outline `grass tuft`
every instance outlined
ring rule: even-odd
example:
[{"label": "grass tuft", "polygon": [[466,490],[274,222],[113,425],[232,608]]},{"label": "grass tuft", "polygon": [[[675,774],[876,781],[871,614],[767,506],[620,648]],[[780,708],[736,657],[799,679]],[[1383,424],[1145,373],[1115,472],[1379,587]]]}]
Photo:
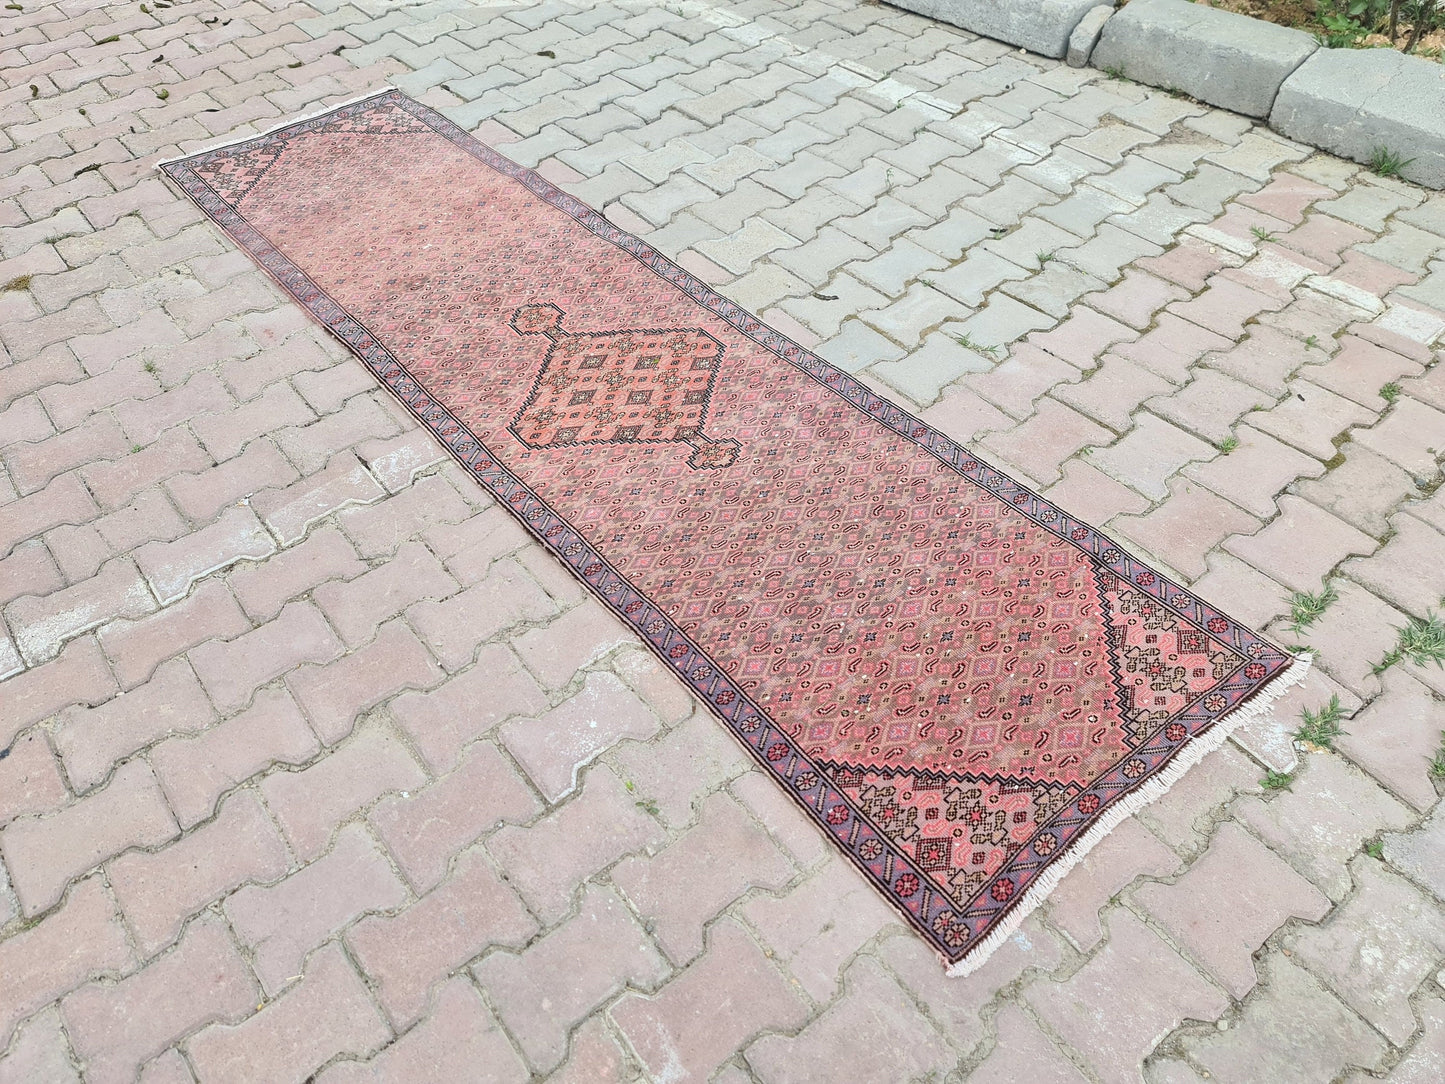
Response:
[{"label": "grass tuft", "polygon": [[965,348],[981,354],[996,358],[999,347],[980,344],[966,334],[960,334],[953,336],[955,341]]},{"label": "grass tuft", "polygon": [[1403,169],[1410,165],[1416,159],[1412,158],[1405,159],[1399,154],[1381,145],[1374,148],[1370,159],[1366,164],[1371,171],[1382,177],[1399,177]]},{"label": "grass tuft", "polygon": [[1239,447],[1240,442],[1237,436],[1231,434],[1220,441],[1217,446],[1219,451],[1223,454],[1227,455],[1231,453]]},{"label": "grass tuft", "polygon": [[1289,790],[1294,778],[1293,773],[1284,773],[1271,770],[1267,770],[1267,775],[1260,780],[1260,784],[1267,790],[1275,791],[1282,790]]},{"label": "grass tuft", "polygon": [[1332,695],[1329,703],[1315,713],[1306,708],[1302,710],[1302,723],[1295,733],[1294,738],[1328,749],[1334,749],[1334,740],[1345,733],[1341,724],[1345,714],[1337,695]]},{"label": "grass tuft", "polygon": [[1277,241],[1277,235],[1259,226],[1251,226],[1251,232],[1256,240],[1262,243]]},{"label": "grass tuft", "polygon": [[1434,755],[1428,767],[1428,773],[1433,780],[1445,780],[1445,731],[1441,732],[1441,743]]},{"label": "grass tuft", "polygon": [[1377,394],[1389,404],[1395,403],[1402,393],[1402,388],[1400,384],[1392,381],[1382,386]]},{"label": "grass tuft", "polygon": [[1288,599],[1291,612],[1291,630],[1298,634],[1312,624],[1339,598],[1333,585],[1326,584],[1320,592],[1314,593],[1299,591],[1292,593]]},{"label": "grass tuft", "polygon": [[1422,667],[1431,662],[1438,666],[1445,666],[1445,619],[1431,609],[1424,618],[1411,618],[1408,624],[1399,630],[1399,636],[1396,644],[1379,663],[1374,665],[1373,672],[1379,674],[1402,660],[1407,660]]}]

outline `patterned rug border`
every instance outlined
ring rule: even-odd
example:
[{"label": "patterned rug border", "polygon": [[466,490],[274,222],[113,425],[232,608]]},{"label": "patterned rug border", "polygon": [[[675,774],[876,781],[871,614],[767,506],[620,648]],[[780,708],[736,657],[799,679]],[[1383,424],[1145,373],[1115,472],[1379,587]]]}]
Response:
[{"label": "patterned rug border", "polygon": [[[1064,512],[965,448],[753,316],[593,209],[400,91],[386,87],[268,129],[157,163],[158,168],[320,324],[347,346],[471,475],[513,513],[537,540],[610,607],[711,710],[782,788],[950,965],[950,976],[973,972],[1045,898],[1061,877],[1121,820],[1164,793],[1194,764],[1223,743],[1238,724],[1267,712],[1272,701],[1305,676],[1311,656],[1294,657],[1160,574],[1088,524]],[[964,908],[930,887],[912,857],[896,847],[843,795],[822,782],[801,793],[793,779],[808,763],[789,736],[664,614],[614,570],[606,559],[495,458],[469,429],[413,378],[387,348],[209,187],[190,166],[235,147],[286,139],[386,100],[401,108],[483,164],[516,182],[599,237],[624,251],[735,329],[1054,535],[1088,554],[1100,566],[1235,648],[1249,660],[1178,716],[1187,733],[1175,742],[1158,737],[1114,764],[1046,824],[1062,841],[1047,857],[1022,847]],[[910,873],[922,887],[906,897],[895,889],[899,878]],[[1127,776],[1123,764],[1147,758],[1146,770]]]}]

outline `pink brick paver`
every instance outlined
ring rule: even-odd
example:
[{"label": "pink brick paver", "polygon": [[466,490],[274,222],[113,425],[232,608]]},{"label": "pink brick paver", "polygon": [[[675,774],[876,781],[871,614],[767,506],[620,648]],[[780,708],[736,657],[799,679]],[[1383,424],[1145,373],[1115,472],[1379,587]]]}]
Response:
[{"label": "pink brick paver", "polygon": [[[1245,119],[862,0],[661,5],[624,0],[359,6],[330,1],[124,6],[69,0],[0,12],[0,585],[0,1082],[554,1082],[875,1080],[1121,1082],[1438,1080],[1445,1065],[1445,904],[1439,779],[1445,670],[1404,660],[1376,673],[1404,625],[1445,608],[1443,197],[1282,140]],[[325,334],[152,170],[153,163],[393,83],[542,173],[801,342],[840,358],[882,396],[929,399],[925,419],[1012,468],[1233,615],[1314,654],[1312,676],[1104,840],[976,974],[955,980],[687,692]],[[1345,716],[1332,752],[1293,742],[1300,715],[1338,695]],[[1338,600],[1294,630],[1289,596],[1330,587]],[[1292,773],[1287,790],[1262,787],[1266,770]]]}]

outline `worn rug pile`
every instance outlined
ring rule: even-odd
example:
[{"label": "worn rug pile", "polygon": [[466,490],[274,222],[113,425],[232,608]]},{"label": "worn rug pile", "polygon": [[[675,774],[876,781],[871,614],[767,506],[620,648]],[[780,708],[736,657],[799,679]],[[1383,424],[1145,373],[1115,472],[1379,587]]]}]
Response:
[{"label": "worn rug pile", "polygon": [[1300,671],[1289,656],[975,455],[733,304],[604,217],[405,95],[388,90],[246,140],[163,164],[162,170],[319,322],[343,341],[473,476],[645,641],[959,975],[975,968],[1110,825],[1162,790]]}]

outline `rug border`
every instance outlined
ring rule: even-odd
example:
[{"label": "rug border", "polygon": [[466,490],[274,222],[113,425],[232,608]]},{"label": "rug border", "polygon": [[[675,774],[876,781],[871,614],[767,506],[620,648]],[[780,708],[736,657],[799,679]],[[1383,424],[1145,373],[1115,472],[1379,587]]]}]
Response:
[{"label": "rug border", "polygon": [[[574,562],[519,508],[510,508],[526,529],[640,636],[725,725],[815,823],[950,965],[949,974],[965,974],[977,968],[1047,896],[1059,879],[1122,819],[1169,789],[1189,767],[1225,741],[1239,722],[1268,710],[1269,703],[1304,676],[1310,657],[1292,658],[1284,650],[1167,579],[1087,523],[1070,516],[1001,471],[722,296],[646,244],[534,172],[484,144],[430,108],[391,87],[359,95],[273,127],[156,163],[159,170],[207,213],[206,217],[259,264],[309,315],[345,344],[473,476],[500,498],[501,494],[438,428],[438,413],[445,413],[449,426],[467,434],[474,451],[486,447],[415,380],[393,356],[390,360],[416,391],[440,409],[423,414],[379,365],[317,310],[316,298],[325,294],[273,246],[266,246],[293,272],[284,279],[253,245],[210,212],[173,167],[233,147],[305,127],[346,108],[390,97],[424,124],[485,165],[514,180],[601,239],[616,246],[758,344],[827,387],[850,404],[1088,556],[1099,568],[1111,571],[1191,621],[1222,619],[1229,624],[1230,640],[1245,658],[1247,643],[1277,652],[1282,665],[1238,689],[1227,710],[1213,713],[1136,782],[1119,788],[1018,893],[998,907],[968,913],[987,916],[979,931],[954,949],[930,925],[928,918],[957,906],[939,892],[943,905],[914,912],[891,888],[902,866],[881,873],[824,822],[821,806],[810,805],[778,768],[764,759],[761,746],[739,732],[739,711],[730,716],[685,670],[695,659],[675,659]],[[486,456],[537,504],[551,511],[520,479]],[[769,715],[740,690],[738,699],[771,724]],[[902,864],[915,869],[912,858],[888,842]],[[1117,764],[1084,789],[1100,789]],[[308,283],[310,301],[296,290],[296,280]],[[698,660],[707,658],[678,628]],[[1196,606],[1193,615],[1182,611],[1180,597]],[[1004,863],[996,876],[1013,868],[1017,855]],[[225,204],[236,218],[261,237],[239,213]],[[1147,574],[1149,583],[1135,583],[1135,572]],[[600,553],[594,553],[594,562],[612,568]]]}]

